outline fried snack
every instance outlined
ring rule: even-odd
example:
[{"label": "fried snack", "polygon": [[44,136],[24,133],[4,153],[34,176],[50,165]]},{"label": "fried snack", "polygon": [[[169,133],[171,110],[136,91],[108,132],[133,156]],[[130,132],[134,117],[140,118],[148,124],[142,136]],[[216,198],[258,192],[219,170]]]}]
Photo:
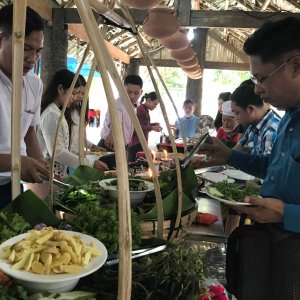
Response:
[{"label": "fried snack", "polygon": [[12,264],[12,269],[17,270],[23,270],[43,275],[54,274],[60,274],[64,273],[71,274],[81,272],[95,256],[99,256],[100,252],[93,243],[86,245],[79,236],[71,236],[59,230],[55,230],[51,227],[44,227],[41,231],[33,230],[29,231],[29,235],[21,241],[10,246],[5,247],[1,253],[0,258],[8,260],[8,262]]}]

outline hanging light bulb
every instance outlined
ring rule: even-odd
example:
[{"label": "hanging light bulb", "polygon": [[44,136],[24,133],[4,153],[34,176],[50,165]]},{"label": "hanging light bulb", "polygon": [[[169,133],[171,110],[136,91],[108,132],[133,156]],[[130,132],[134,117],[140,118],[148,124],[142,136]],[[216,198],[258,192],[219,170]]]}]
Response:
[{"label": "hanging light bulb", "polygon": [[193,28],[189,28],[189,30],[187,36],[188,40],[191,41],[193,40],[194,36],[194,29]]}]

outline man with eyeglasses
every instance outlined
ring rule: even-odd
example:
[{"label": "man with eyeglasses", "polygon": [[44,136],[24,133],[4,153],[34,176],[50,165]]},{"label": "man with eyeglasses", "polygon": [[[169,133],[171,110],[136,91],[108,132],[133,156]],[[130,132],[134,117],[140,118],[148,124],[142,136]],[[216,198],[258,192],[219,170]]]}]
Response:
[{"label": "man with eyeglasses", "polygon": [[272,263],[272,288],[269,299],[276,300],[300,300],[300,166],[300,36],[299,32],[300,26],[300,18],[291,17],[285,19],[266,23],[249,37],[244,44],[244,50],[249,57],[252,80],[255,84],[255,92],[261,96],[264,101],[287,112],[280,122],[277,139],[270,155],[253,155],[232,150],[226,147],[213,137],[210,144],[203,145],[200,151],[209,154],[210,158],[208,161],[194,161],[194,167],[203,167],[228,164],[253,175],[264,179],[261,189],[261,198],[247,197],[246,201],[258,206],[255,207],[246,207],[235,209],[240,213],[244,213],[260,223],[266,223],[265,228],[271,237],[272,243],[271,259]]}]

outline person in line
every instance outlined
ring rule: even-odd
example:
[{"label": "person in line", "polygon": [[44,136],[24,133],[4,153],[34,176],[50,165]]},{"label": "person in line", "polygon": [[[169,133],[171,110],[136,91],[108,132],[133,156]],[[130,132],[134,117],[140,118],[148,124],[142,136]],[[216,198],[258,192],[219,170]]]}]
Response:
[{"label": "person in line", "polygon": [[234,148],[235,150],[247,152],[258,155],[261,154],[270,154],[276,139],[278,127],[281,119],[278,115],[274,113],[269,104],[265,103],[259,95],[255,94],[254,90],[255,86],[251,80],[247,80],[231,94],[231,107],[239,124],[240,124],[247,128],[242,139],[239,142]]},{"label": "person in line", "polygon": [[217,131],[221,126],[222,128],[222,104],[230,99],[231,93],[229,92],[223,92],[219,94],[218,101],[218,111],[215,120],[214,125]]},{"label": "person in line", "polygon": [[[23,92],[21,122],[21,179],[27,182],[35,182],[39,183],[43,181],[41,174],[47,178],[49,175],[48,165],[44,159],[37,140],[35,129],[40,120],[40,105],[43,86],[41,81],[35,74],[30,71],[39,59],[43,47],[44,31],[44,21],[37,12],[27,6],[26,16],[23,67]],[[0,105],[0,203],[0,209],[7,205],[11,200],[11,134],[11,110],[12,88],[12,43],[13,5],[7,5],[0,9],[0,92],[1,96]]]},{"label": "person in line", "polygon": [[[123,131],[125,147],[128,148],[131,140],[134,129],[133,124],[129,115],[123,103],[122,99],[119,96],[116,101],[118,111]],[[143,85],[143,81],[140,76],[136,75],[128,75],[124,81],[124,85],[125,89],[134,108],[135,108],[140,97],[141,97]],[[98,144],[98,146],[102,147],[110,151],[114,151],[114,143],[111,128],[111,120],[110,116],[109,111],[107,111],[101,133],[101,139]]]},{"label": "person in line", "polygon": [[[45,158],[49,161],[52,159],[52,152],[59,118],[61,114],[61,108],[67,99],[67,95],[74,78],[74,73],[66,69],[62,69],[55,74],[45,91],[42,98],[41,111],[41,121],[37,131],[38,139]],[[67,171],[67,167],[74,168],[79,167],[79,157],[70,151],[70,140],[69,127],[65,117],[64,117],[59,130],[56,151],[54,159],[55,159],[55,163],[54,174],[55,178],[62,181]],[[91,161],[85,158],[85,164],[95,168],[96,170],[103,171],[107,170],[107,166],[101,161]],[[72,92],[72,101],[76,99],[80,84],[78,79]]]},{"label": "person in line", "polygon": [[244,50],[249,57],[252,79],[255,84],[255,92],[261,95],[262,99],[277,108],[286,111],[280,123],[276,141],[270,155],[254,155],[229,149],[216,139],[211,140],[212,144],[203,145],[200,149],[202,153],[209,153],[210,157],[208,161],[194,161],[194,167],[203,167],[215,165],[224,165],[228,164],[255,176],[264,179],[261,189],[261,199],[252,197],[245,199],[258,207],[233,207],[240,213],[245,213],[258,222],[265,223],[265,227],[271,237],[272,243],[271,257],[272,265],[272,288],[270,292],[270,299],[275,300],[287,299],[292,300],[300,299],[300,280],[299,276],[300,262],[300,186],[299,182],[300,172],[300,141],[299,137],[300,125],[300,38],[299,34],[300,18],[290,17],[280,20],[266,23],[249,37],[244,44]]},{"label": "person in line", "polygon": [[[82,107],[82,103],[85,91],[85,88],[87,83],[84,77],[80,73],[78,79],[80,83],[77,94],[74,100],[66,110],[65,115],[69,128],[70,138],[70,151],[78,156],[79,153],[79,141],[80,119],[80,115]],[[86,139],[85,136],[85,144],[86,148],[93,152],[104,151],[106,149],[99,147]],[[88,113],[85,114],[85,124],[89,123],[88,122]],[[87,107],[87,113],[88,111],[88,105]]]},{"label": "person in line", "polygon": [[231,101],[227,101],[222,104],[222,127],[219,128],[217,134],[217,138],[230,148],[232,148],[237,144],[238,140],[238,134],[235,130],[237,126],[237,120],[235,119],[235,115],[232,110],[231,107]]},{"label": "person in line", "polygon": [[[183,125],[184,136],[188,138],[191,137],[191,138],[195,137],[197,126],[198,118],[194,115],[195,109],[195,104],[192,100],[188,99],[184,101],[183,106],[184,115],[181,119],[182,127]],[[179,121],[177,119],[175,123],[176,133],[178,137],[178,138],[182,138],[182,134]]]},{"label": "person in line", "polygon": [[[159,123],[150,123],[150,116],[149,111],[153,111],[159,103],[159,101],[155,92],[153,92],[144,95],[141,99],[140,104],[137,108],[136,113],[141,126],[145,137],[148,143],[148,138],[149,132],[153,131],[160,132],[162,129]],[[128,150],[128,161],[133,163],[136,159],[136,155],[138,151],[143,151],[141,144],[137,135],[136,131],[134,131]]]}]

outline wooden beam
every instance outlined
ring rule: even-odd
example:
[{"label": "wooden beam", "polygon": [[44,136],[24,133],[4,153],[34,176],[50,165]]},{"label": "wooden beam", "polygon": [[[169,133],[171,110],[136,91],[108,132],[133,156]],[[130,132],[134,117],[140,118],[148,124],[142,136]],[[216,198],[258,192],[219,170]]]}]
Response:
[{"label": "wooden beam", "polygon": [[177,14],[179,18],[181,24],[188,24],[190,23],[191,13],[191,0],[181,0],[178,2],[179,8],[178,6]]},{"label": "wooden beam", "polygon": [[[113,58],[121,61],[126,64],[129,64],[130,62],[130,56],[123,51],[107,41],[105,41],[106,43],[106,45],[110,53]],[[89,39],[84,27],[82,24],[69,24],[68,28],[70,33],[76,36],[82,40],[86,42],[89,42]]]},{"label": "wooden beam", "polygon": [[[291,16],[300,17],[300,13],[275,12],[247,11],[217,11],[213,10],[207,11],[203,10],[197,11],[192,9],[188,14],[190,13],[190,21],[189,18],[185,18],[181,19],[181,25],[185,27],[220,28],[257,28],[267,21],[272,21],[277,20]],[[143,10],[129,9],[132,15],[137,26],[138,25],[142,25],[144,21],[147,17],[147,11]],[[66,14],[66,23],[82,23],[75,8],[68,8],[68,12]],[[121,16],[124,17],[120,10],[116,8],[115,12]]]},{"label": "wooden beam", "polygon": [[213,28],[258,28],[267,21],[273,21],[281,19],[292,16],[296,17],[300,17],[300,13],[288,13],[280,12],[276,13],[272,12],[248,11],[191,11],[191,19],[189,24],[182,23],[182,26],[204,27]]},{"label": "wooden beam", "polygon": [[48,4],[48,1],[42,0],[27,0],[27,5],[36,11],[42,17],[46,20],[48,21],[52,21],[52,6]]},{"label": "wooden beam", "polygon": [[213,69],[226,70],[245,71],[249,71],[250,69],[250,67],[248,63],[239,63],[223,62],[209,61],[205,61],[204,64],[204,68],[207,69]]},{"label": "wooden beam", "polygon": [[[171,59],[153,59],[154,62],[157,67],[165,67],[176,68],[180,68],[180,66],[178,66],[175,60]],[[143,58],[139,58],[139,63],[141,66],[145,66],[145,62]]]},{"label": "wooden beam", "polygon": [[210,30],[208,34],[208,35],[219,43],[225,48],[232,52],[238,57],[245,62],[249,61],[248,60],[247,55],[243,52],[227,42],[218,34],[215,32],[211,30]]}]

